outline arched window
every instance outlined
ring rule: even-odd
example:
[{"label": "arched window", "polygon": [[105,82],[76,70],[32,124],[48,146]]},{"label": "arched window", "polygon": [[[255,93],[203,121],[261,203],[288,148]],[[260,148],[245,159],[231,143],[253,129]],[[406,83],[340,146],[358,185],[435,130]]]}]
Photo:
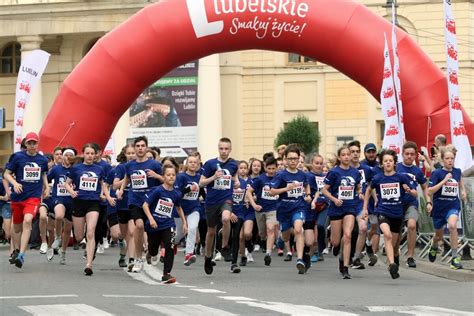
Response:
[{"label": "arched window", "polygon": [[16,42],[11,42],[6,45],[1,49],[0,62],[0,74],[17,74],[19,70],[21,62],[21,45]]}]

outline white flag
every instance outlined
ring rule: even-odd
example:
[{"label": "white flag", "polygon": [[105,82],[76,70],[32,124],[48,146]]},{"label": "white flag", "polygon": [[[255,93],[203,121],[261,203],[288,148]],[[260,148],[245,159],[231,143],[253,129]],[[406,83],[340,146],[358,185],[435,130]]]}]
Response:
[{"label": "white flag", "polygon": [[41,50],[34,50],[23,59],[21,63],[17,80],[15,103],[14,130],[14,152],[19,152],[22,139],[23,124],[26,107],[30,99],[31,93],[34,87],[43,74],[49,60],[50,54]]},{"label": "white flag", "polygon": [[457,151],[455,166],[463,171],[471,167],[473,164],[470,146],[463,120],[461,101],[460,97],[458,81],[459,66],[458,59],[458,48],[456,36],[456,26],[454,17],[452,11],[450,0],[444,0],[445,26],[446,49],[447,57],[447,76],[449,100],[451,135],[452,144],[456,147]]},{"label": "white flag", "polygon": [[386,34],[384,33],[385,44],[384,49],[384,67],[383,80],[380,98],[385,125],[385,131],[383,141],[383,149],[390,149],[395,151],[401,160],[401,149],[403,145],[403,140],[400,133],[401,129],[399,119],[396,100],[394,83],[393,79],[391,62],[388,47]]},{"label": "white flag", "polygon": [[400,132],[402,140],[404,141],[406,140],[404,126],[403,106],[402,99],[402,93],[401,82],[399,77],[400,73],[400,64],[398,52],[397,39],[396,34],[395,13],[395,3],[392,3],[392,47],[394,60],[393,75],[395,86],[396,92],[396,96],[398,107],[398,117],[400,124]]}]

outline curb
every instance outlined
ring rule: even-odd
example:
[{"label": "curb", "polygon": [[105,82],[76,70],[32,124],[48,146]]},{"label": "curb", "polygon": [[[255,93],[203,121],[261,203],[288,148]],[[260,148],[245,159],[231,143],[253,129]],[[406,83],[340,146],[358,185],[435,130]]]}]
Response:
[{"label": "curb", "polygon": [[405,265],[400,264],[404,269],[412,271],[416,271],[446,279],[454,281],[463,282],[474,282],[474,273],[471,269],[453,270],[448,266],[443,265],[438,263],[434,263],[417,260],[417,266],[415,269],[406,267]]}]

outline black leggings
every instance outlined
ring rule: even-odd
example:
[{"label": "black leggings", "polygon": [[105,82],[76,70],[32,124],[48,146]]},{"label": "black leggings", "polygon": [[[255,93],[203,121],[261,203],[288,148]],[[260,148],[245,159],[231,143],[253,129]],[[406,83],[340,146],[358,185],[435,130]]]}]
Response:
[{"label": "black leggings", "polygon": [[198,229],[199,229],[200,245],[203,247],[205,247],[206,242],[207,228],[207,222],[205,219],[201,219],[199,222]]},{"label": "black leggings", "polygon": [[237,262],[239,252],[240,244],[240,232],[242,228],[244,222],[240,217],[236,223],[231,223],[231,236],[232,256],[232,264],[236,264]]},{"label": "black leggings", "polygon": [[100,205],[99,215],[96,226],[95,233],[95,239],[96,245],[102,244],[103,242],[103,238],[107,236],[107,228],[108,230],[107,223],[107,206]]},{"label": "black leggings", "polygon": [[174,228],[168,228],[162,230],[151,232],[147,232],[148,240],[148,251],[151,256],[157,256],[159,247],[162,242],[165,250],[163,274],[170,274],[173,266],[174,258],[174,243],[175,233]]}]

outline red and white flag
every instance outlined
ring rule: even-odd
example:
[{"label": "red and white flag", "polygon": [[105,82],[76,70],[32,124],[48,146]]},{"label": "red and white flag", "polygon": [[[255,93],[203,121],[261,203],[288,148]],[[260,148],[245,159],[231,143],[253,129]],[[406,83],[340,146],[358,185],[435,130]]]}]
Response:
[{"label": "red and white flag", "polygon": [[50,54],[41,50],[34,50],[27,55],[22,61],[21,63],[17,80],[15,103],[14,128],[14,152],[19,152],[22,139],[23,124],[25,111],[31,96],[31,92],[38,81],[41,77],[46,67],[49,60]]},{"label": "red and white flag", "polygon": [[457,151],[455,166],[463,170],[470,168],[473,164],[471,151],[469,141],[466,130],[464,126],[459,88],[458,79],[459,68],[458,55],[458,48],[456,36],[456,25],[451,6],[451,0],[444,0],[445,26],[445,32],[447,59],[447,71],[449,100],[451,135],[452,144],[456,147]]},{"label": "red and white flag", "polygon": [[395,90],[390,57],[388,47],[386,34],[384,33],[385,44],[384,51],[384,67],[383,80],[380,98],[385,125],[385,129],[383,141],[383,149],[393,149],[398,155],[399,159],[401,159],[401,150],[403,146],[403,139],[401,135],[401,130],[397,106]]},{"label": "red and white flag", "polygon": [[397,43],[396,31],[397,25],[396,27],[395,10],[395,4],[393,1],[392,6],[392,46],[394,61],[393,71],[393,75],[396,92],[396,96],[398,107],[398,117],[400,124],[400,132],[402,140],[404,141],[406,140],[404,126],[403,108],[402,97],[402,91],[400,77],[399,78],[400,72],[400,63],[399,59]]}]

